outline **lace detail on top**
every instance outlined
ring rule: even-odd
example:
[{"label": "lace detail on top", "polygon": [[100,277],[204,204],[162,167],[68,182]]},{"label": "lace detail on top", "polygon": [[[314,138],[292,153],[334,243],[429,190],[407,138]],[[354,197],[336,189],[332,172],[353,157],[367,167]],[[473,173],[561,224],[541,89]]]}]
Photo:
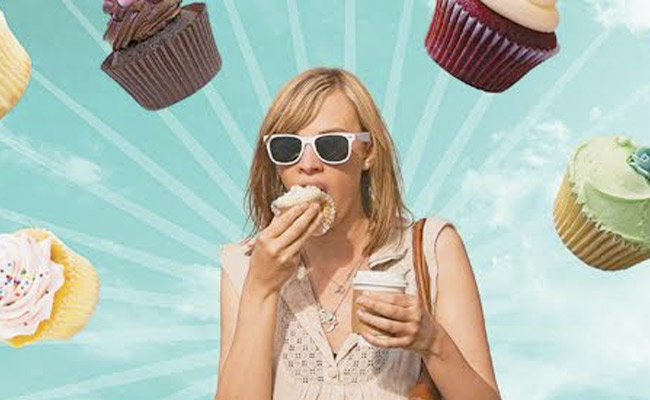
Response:
[{"label": "lace detail on top", "polygon": [[[278,330],[277,334],[279,347],[275,350],[276,357],[280,356],[285,367],[296,381],[302,383],[321,383],[325,381],[324,375],[326,371],[322,354],[308,332],[302,327],[284,301],[280,301],[278,311]],[[389,360],[391,352],[389,349],[382,349],[361,345],[355,347],[342,359],[339,367],[342,372],[340,380],[344,383],[363,383],[371,380],[383,370]]]},{"label": "lace detail on top", "polygon": [[320,352],[312,338],[303,328],[289,309],[284,301],[280,301],[278,309],[280,344],[281,348],[276,350],[276,354],[281,354],[282,360],[290,375],[299,382],[306,383],[324,382],[324,373],[323,362]]},{"label": "lace detail on top", "polygon": [[345,359],[342,365],[343,370],[342,379],[343,383],[361,383],[369,381],[381,372],[387,363],[390,357],[390,349],[380,349],[367,346],[356,346]]}]

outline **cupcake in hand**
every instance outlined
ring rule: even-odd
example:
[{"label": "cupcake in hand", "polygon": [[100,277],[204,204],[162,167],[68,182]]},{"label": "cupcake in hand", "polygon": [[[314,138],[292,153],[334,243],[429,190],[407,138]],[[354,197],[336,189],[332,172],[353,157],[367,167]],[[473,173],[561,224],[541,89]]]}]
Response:
[{"label": "cupcake in hand", "polygon": [[554,32],[560,21],[555,0],[438,0],[432,21],[425,40],[425,45],[429,54],[440,66],[459,79],[470,85],[487,92],[503,92],[512,86],[531,70],[558,52],[559,46]]},{"label": "cupcake in hand", "polygon": [[628,268],[650,258],[650,148],[640,146],[629,138],[621,136],[595,137],[580,146],[575,152],[568,167],[555,202],[554,213],[555,228],[566,246],[579,258],[588,265],[605,270],[618,270]]},{"label": "cupcake in hand", "polygon": [[97,303],[99,283],[94,269],[87,260],[69,249],[48,231],[36,229],[27,229],[11,234],[0,234],[0,339],[13,347],[20,347],[41,340],[57,340],[70,338],[82,329],[87,323]]},{"label": "cupcake in hand", "polygon": [[320,229],[315,232],[314,236],[320,236],[325,234],[330,228],[335,218],[335,207],[333,199],[325,192],[315,186],[303,186],[295,185],[290,188],[290,190],[272,202],[271,209],[274,215],[279,215],[298,204],[314,202],[320,204],[320,213],[322,216]]},{"label": "cupcake in hand", "polygon": [[207,9],[205,3],[194,3],[181,8],[181,0],[104,0],[103,11],[111,16],[104,37],[112,46],[113,51],[103,62],[101,68],[119,84],[143,107],[150,110],[158,110],[169,106],[193,94],[210,81],[221,68],[221,58],[216,46],[208,18]]}]

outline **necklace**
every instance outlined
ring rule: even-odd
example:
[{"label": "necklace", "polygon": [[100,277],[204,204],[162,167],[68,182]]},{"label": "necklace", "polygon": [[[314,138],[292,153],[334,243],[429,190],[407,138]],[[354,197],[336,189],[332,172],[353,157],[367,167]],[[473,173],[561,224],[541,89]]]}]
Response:
[{"label": "necklace", "polygon": [[[332,312],[323,307],[318,299],[314,296],[317,303],[320,323],[322,326],[325,332],[330,333],[339,325],[338,319],[336,313],[342,304],[351,286],[350,281],[351,276],[359,269],[366,257],[362,257],[355,267],[351,271],[346,278],[346,281],[342,286],[336,282],[333,282],[340,287],[334,292],[339,293],[343,292],[343,295]],[[308,267],[308,260],[306,254],[303,254],[305,261],[305,263]],[[345,290],[341,288],[345,286]],[[311,286],[311,280],[309,280],[310,284]],[[314,292],[312,285],[312,292]]]},{"label": "necklace", "polygon": [[[360,266],[356,266],[355,268],[350,269],[350,271],[346,277],[343,284],[338,283],[337,281],[330,277],[330,281],[334,283],[337,287],[334,292],[338,294],[345,293],[347,288],[347,285],[353,275],[359,267]],[[363,258],[360,260],[363,261]]]}]

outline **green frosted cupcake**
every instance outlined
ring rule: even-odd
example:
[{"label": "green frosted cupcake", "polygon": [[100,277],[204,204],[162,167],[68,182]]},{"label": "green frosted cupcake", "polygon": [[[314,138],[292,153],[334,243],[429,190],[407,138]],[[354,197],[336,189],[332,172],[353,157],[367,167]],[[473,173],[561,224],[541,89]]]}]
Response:
[{"label": "green frosted cupcake", "polygon": [[650,148],[640,146],[627,137],[621,136],[595,137],[578,147],[569,164],[555,203],[554,212],[555,227],[563,241],[572,252],[584,262],[594,267],[607,270],[618,270],[628,268],[650,257]]}]

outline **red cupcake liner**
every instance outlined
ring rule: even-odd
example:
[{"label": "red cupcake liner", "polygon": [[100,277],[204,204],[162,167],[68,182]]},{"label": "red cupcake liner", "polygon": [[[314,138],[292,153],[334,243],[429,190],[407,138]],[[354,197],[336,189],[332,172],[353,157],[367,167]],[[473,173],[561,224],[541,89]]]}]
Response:
[{"label": "red cupcake liner", "polygon": [[430,56],[444,69],[467,84],[487,92],[502,92],[513,85],[532,69],[557,53],[559,48],[554,34],[536,32],[503,18],[485,6],[478,0],[438,0],[431,25],[426,37],[425,45]]},{"label": "red cupcake liner", "polygon": [[143,107],[149,110],[162,109],[182,100],[196,92],[213,78],[221,68],[222,61],[214,40],[208,17],[207,9],[205,3],[194,3],[182,8],[181,14],[167,28],[145,41],[122,50],[111,53],[104,61],[101,68],[119,84]]}]

